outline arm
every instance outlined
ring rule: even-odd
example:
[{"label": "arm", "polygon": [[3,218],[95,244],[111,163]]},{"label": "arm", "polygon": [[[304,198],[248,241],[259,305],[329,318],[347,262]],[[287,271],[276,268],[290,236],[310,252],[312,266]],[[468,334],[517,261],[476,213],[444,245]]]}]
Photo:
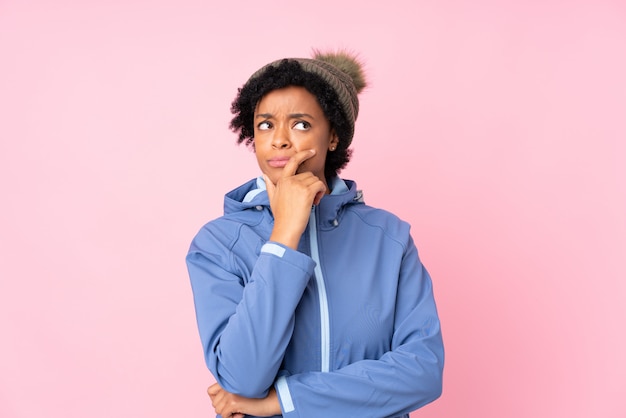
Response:
[{"label": "arm", "polygon": [[[275,219],[270,242],[264,245],[245,286],[240,264],[233,260],[239,255],[234,250],[243,226],[235,223],[224,226],[224,222],[204,228],[195,238],[187,257],[187,263],[192,285],[197,319],[207,364],[220,386],[230,393],[256,398],[264,397],[274,381],[293,331],[295,309],[313,272],[314,261],[309,257],[296,251],[300,236],[306,227],[311,206],[325,190],[325,184],[309,172],[295,174],[299,166],[315,154],[309,150],[296,153],[285,167],[277,186],[266,177],[270,202]],[[254,249],[246,248],[242,257],[252,258]]]},{"label": "arm", "polygon": [[187,260],[195,304],[197,321],[208,367],[220,385],[230,392],[250,397],[262,397],[273,384],[294,326],[294,312],[313,270],[313,261],[305,255],[271,243],[264,244],[247,283],[244,287],[242,275],[231,264],[232,248],[219,242],[225,234],[206,227],[194,239]]},{"label": "arm", "polygon": [[314,417],[323,409],[326,416],[395,416],[412,411],[436,399],[441,393],[444,353],[438,317],[432,291],[431,279],[419,260],[415,246],[410,238],[403,257],[398,286],[398,297],[395,310],[396,314],[391,350],[378,359],[357,361],[341,369],[326,373],[310,372],[280,378],[275,385],[285,417]]},{"label": "arm", "polygon": [[246,415],[261,416],[259,417],[279,415],[281,412],[280,405],[275,391],[272,387],[265,398],[248,398],[232,394],[226,391],[217,383],[210,386],[207,390],[216,413],[224,417],[238,418],[242,418]]}]

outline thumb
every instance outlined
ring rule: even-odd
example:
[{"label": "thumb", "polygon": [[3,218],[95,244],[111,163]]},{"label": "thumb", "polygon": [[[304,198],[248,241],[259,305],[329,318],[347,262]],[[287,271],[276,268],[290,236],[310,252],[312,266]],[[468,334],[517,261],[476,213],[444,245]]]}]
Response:
[{"label": "thumb", "polygon": [[207,388],[207,393],[209,396],[213,396],[218,393],[221,388],[218,383],[215,383],[213,384]]},{"label": "thumb", "polygon": [[273,198],[273,197],[275,189],[275,185],[274,185],[266,174],[263,174],[263,177],[265,182],[268,195],[270,202]]}]

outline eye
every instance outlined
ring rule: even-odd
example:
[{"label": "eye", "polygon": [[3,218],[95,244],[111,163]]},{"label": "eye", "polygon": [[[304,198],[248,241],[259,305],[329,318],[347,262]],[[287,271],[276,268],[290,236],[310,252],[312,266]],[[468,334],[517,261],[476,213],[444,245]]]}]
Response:
[{"label": "eye", "polygon": [[299,130],[307,130],[311,127],[310,123],[309,123],[305,121],[299,121],[295,123],[294,128],[294,129]]},{"label": "eye", "polygon": [[271,123],[267,121],[262,121],[264,122],[260,122],[257,126],[257,129],[260,130],[267,130],[271,128]]}]

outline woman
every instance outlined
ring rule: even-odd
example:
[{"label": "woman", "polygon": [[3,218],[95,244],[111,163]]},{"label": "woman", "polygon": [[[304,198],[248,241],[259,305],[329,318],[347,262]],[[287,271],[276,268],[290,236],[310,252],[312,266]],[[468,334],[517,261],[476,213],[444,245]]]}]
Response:
[{"label": "woman", "polygon": [[313,59],[285,59],[269,63],[250,77],[233,102],[231,128],[239,134],[239,140],[254,148],[262,175],[225,195],[225,215],[205,225],[193,240],[187,258],[199,329],[207,364],[217,382],[208,389],[215,411],[222,416],[347,417],[408,417],[408,413],[436,399],[442,391],[443,347],[430,277],[421,263],[407,224],[388,212],[367,206],[353,181],[340,179],[338,172],[347,164],[359,105],[357,94],[366,86],[360,63],[347,53],[316,54]]}]

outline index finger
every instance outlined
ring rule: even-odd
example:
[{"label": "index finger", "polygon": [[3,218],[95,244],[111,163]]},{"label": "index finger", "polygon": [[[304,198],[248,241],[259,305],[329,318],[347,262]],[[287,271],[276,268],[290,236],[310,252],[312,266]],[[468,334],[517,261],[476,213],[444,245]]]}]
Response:
[{"label": "index finger", "polygon": [[289,177],[295,175],[300,165],[305,161],[315,155],[315,150],[311,149],[309,150],[301,151],[292,156],[288,162],[285,166],[282,173],[282,178]]}]

